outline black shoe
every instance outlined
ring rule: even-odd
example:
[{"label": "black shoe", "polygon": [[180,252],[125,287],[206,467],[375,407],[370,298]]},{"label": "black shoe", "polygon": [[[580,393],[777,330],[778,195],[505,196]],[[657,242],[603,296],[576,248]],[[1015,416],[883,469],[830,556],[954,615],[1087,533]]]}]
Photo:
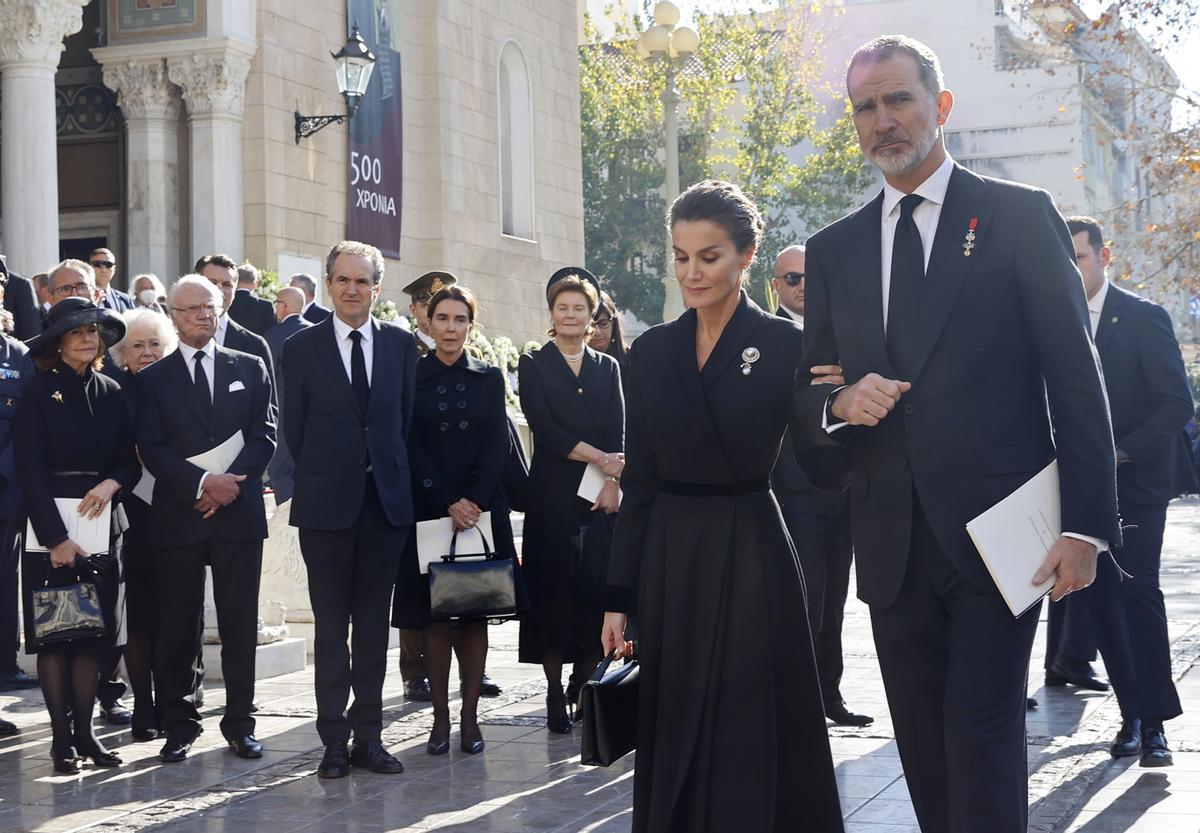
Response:
[{"label": "black shoe", "polygon": [[838,700],[826,704],[825,711],[826,717],[837,725],[860,727],[870,725],[875,720],[871,716],[854,713],[848,710],[844,701]]},{"label": "black shoe", "polygon": [[154,740],[160,737],[160,732],[156,722],[156,717],[150,708],[150,718],[146,719],[146,711],[135,708],[131,724],[131,734],[134,741],[141,742],[146,742]]},{"label": "black shoe", "polygon": [[547,724],[548,730],[553,733],[566,734],[572,732],[573,722],[567,711],[567,701],[561,686],[555,686],[549,690],[546,698]]},{"label": "black shoe", "polygon": [[407,700],[422,702],[431,702],[433,698],[427,679],[423,677],[419,677],[411,680],[405,685],[405,695]]},{"label": "black shoe", "polygon": [[249,759],[257,759],[262,757],[263,753],[263,745],[251,735],[245,736],[228,741],[229,748],[240,758]]},{"label": "black shoe", "polygon": [[501,695],[502,689],[485,674],[482,676],[481,691],[481,696],[486,697],[497,697]]},{"label": "black shoe", "polygon": [[322,760],[316,772],[319,778],[333,779],[347,777],[350,772],[349,755],[346,742],[336,742],[326,746]]},{"label": "black shoe", "polygon": [[448,714],[443,719],[435,715],[434,723],[426,747],[427,753],[434,756],[439,756],[448,753],[450,745],[449,741],[451,726]]},{"label": "black shoe", "polygon": [[201,683],[195,690],[193,694],[193,704],[196,709],[200,709],[204,706],[205,698],[205,693],[203,683]]},{"label": "black shoe", "polygon": [[70,746],[62,747],[56,747],[52,745],[51,754],[55,771],[61,774],[79,774],[82,770],[82,761],[74,748]]},{"label": "black shoe", "polygon": [[6,691],[35,688],[39,685],[38,680],[21,669],[17,669],[0,677],[0,691]]},{"label": "black shoe", "polygon": [[1069,684],[1083,689],[1104,692],[1110,689],[1109,682],[1097,677],[1090,663],[1060,655],[1053,660],[1046,672],[1045,685],[1053,687],[1063,686]]},{"label": "black shoe", "polygon": [[403,772],[403,764],[387,751],[381,741],[375,740],[364,743],[356,742],[349,752],[349,759],[351,766],[369,769],[373,772],[380,774],[398,774]]},{"label": "black shoe", "polygon": [[160,751],[159,756],[160,760],[165,763],[176,763],[181,762],[186,759],[191,746],[194,743],[195,737],[187,738],[172,737],[168,736],[166,742]]},{"label": "black shoe", "polygon": [[1140,719],[1128,719],[1123,721],[1122,726],[1110,746],[1110,754],[1115,758],[1120,758],[1137,756],[1142,752],[1143,742],[1141,723]]},{"label": "black shoe", "polygon": [[567,714],[572,723],[582,722],[582,711],[578,708],[581,691],[577,683],[576,676],[573,672],[569,677],[567,686],[565,692]]},{"label": "black shoe", "polygon": [[1027,697],[1027,711],[1032,711],[1037,710],[1039,704],[1036,698],[1031,697]]},{"label": "black shoe", "polygon": [[460,747],[463,752],[472,755],[477,755],[484,751],[485,745],[477,721],[473,719],[469,720],[463,719],[460,726],[461,739],[460,742]]},{"label": "black shoe", "polygon": [[81,758],[90,758],[96,766],[112,768],[121,766],[123,762],[119,755],[108,751],[95,739],[76,739],[76,746]]},{"label": "black shoe", "polygon": [[1173,765],[1172,754],[1168,747],[1164,732],[1160,724],[1145,729],[1143,733],[1140,767],[1164,767]]},{"label": "black shoe", "polygon": [[108,703],[101,703],[100,708],[100,715],[109,725],[120,726],[131,725],[133,718],[133,712],[118,699]]},{"label": "black shoe", "polygon": [[13,723],[4,719],[0,719],[0,738],[15,736],[19,734],[19,728]]}]

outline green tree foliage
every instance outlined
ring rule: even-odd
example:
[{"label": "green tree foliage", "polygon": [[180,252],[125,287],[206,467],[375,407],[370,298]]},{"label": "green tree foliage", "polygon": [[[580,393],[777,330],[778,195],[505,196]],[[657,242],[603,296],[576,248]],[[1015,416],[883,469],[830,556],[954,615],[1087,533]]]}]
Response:
[{"label": "green tree foliage", "polygon": [[[758,15],[696,17],[702,47],[679,71],[681,187],[712,176],[736,182],[757,202],[767,222],[766,237],[751,272],[754,297],[764,303],[775,252],[799,240],[799,229],[815,229],[846,212],[872,180],[859,151],[851,120],[844,112],[830,127],[823,102],[830,100],[822,85],[822,33],[832,13],[820,3],[805,3]],[[646,62],[637,56],[637,35],[645,26],[643,17],[617,21],[615,35],[604,43],[590,20],[585,21],[586,44],[581,51],[581,120],[583,143],[585,242],[588,268],[601,276],[618,305],[651,323],[661,320],[666,231],[665,224],[662,105],[665,76],[661,62]]]}]

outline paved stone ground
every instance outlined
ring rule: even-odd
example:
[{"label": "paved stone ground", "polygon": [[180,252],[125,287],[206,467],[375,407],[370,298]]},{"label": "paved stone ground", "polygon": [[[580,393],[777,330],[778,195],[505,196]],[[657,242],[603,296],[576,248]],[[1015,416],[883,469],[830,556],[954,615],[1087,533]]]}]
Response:
[{"label": "paved stone ground", "polygon": [[[406,774],[391,777],[357,773],[346,779],[325,783],[313,775],[321,752],[316,731],[311,669],[259,683],[259,736],[268,749],[262,761],[242,761],[225,750],[213,716],[187,763],[163,766],[155,757],[160,744],[131,744],[128,733],[105,727],[101,733],[109,747],[118,747],[127,763],[121,770],[86,768],[82,776],[55,776],[48,756],[49,730],[38,691],[0,695],[0,713],[21,725],[21,736],[0,741],[0,832],[93,830],[115,833],[142,831],[296,833],[300,831],[582,831],[610,833],[629,830],[633,759],[604,770],[578,765],[578,737],[549,735],[544,728],[544,683],[538,668],[516,664],[516,626],[493,627],[489,673],[505,688],[503,696],[480,704],[487,750],[477,758],[458,753],[456,731],[449,756],[433,759],[422,750],[431,722],[429,712],[404,702],[393,651],[385,696],[385,740],[406,765]],[[1120,720],[1113,697],[1067,689],[1039,690],[1042,638],[1039,634],[1030,686],[1042,707],[1029,718],[1031,830],[1037,833],[1198,833],[1200,822],[1200,672],[1194,671],[1200,648],[1200,502],[1188,500],[1171,508],[1163,570],[1177,675],[1188,714],[1166,726],[1177,760],[1172,770],[1142,770],[1134,763],[1112,761],[1105,749]],[[845,626],[847,672],[842,689],[853,707],[878,717],[866,730],[830,729],[849,833],[917,833],[892,735],[864,606],[851,600]],[[208,715],[218,714],[224,697],[219,689],[209,692]]]}]

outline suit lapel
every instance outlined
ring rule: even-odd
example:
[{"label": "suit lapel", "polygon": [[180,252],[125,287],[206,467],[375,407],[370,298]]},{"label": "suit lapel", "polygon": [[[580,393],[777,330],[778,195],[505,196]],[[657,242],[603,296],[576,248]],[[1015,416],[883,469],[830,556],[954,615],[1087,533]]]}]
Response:
[{"label": "suit lapel", "polygon": [[1114,286],[1110,285],[1102,309],[1094,339],[1097,351],[1103,363],[1106,352],[1111,343],[1115,333],[1119,328],[1123,319],[1122,315],[1126,301],[1126,296]]},{"label": "suit lapel", "polygon": [[230,385],[237,379],[235,359],[220,346],[216,346],[214,354],[214,382],[213,399],[214,423],[224,410],[229,391]]},{"label": "suit lapel", "polygon": [[[950,316],[966,278],[982,252],[988,251],[987,228],[990,219],[983,204],[987,195],[987,187],[984,181],[956,165],[952,173],[940,215],[922,291],[917,360],[913,376],[917,377],[933,350]],[[975,246],[970,257],[964,254],[964,243],[973,218],[978,221],[975,228]]]},{"label": "suit lapel", "polygon": [[698,421],[707,445],[719,455],[721,464],[727,472],[729,468],[701,383],[701,376],[696,364],[696,310],[689,309],[667,326],[671,328],[672,352],[676,366],[676,372],[687,403],[686,413]]},{"label": "suit lapel", "polygon": [[173,362],[170,373],[184,400],[196,419],[198,424],[208,431],[208,420],[203,405],[199,399],[199,395],[189,367],[181,350],[177,350],[167,359]]},{"label": "suit lapel", "polygon": [[378,403],[387,380],[391,380],[399,375],[399,370],[393,366],[393,359],[392,352],[385,340],[384,329],[377,320],[372,319],[372,363],[366,419],[369,420],[378,407]]},{"label": "suit lapel", "polygon": [[703,390],[708,391],[735,360],[740,362],[743,349],[753,346],[750,341],[761,319],[757,306],[752,305],[747,295],[742,293],[738,306],[719,338],[700,375]]},{"label": "suit lapel", "polygon": [[333,386],[339,391],[339,395],[347,401],[360,418],[364,417],[360,410],[349,379],[344,366],[337,341],[337,335],[333,325],[332,315],[316,327],[322,327],[327,331],[325,335],[316,339],[318,353],[326,365],[326,378],[330,379]]},{"label": "suit lapel", "polygon": [[852,238],[844,244],[845,269],[841,271],[858,313],[856,318],[860,323],[860,334],[868,359],[867,368],[879,368],[881,373],[892,378],[897,377],[886,349],[882,300],[881,247],[881,232],[883,191],[859,212],[848,226],[847,232]]}]

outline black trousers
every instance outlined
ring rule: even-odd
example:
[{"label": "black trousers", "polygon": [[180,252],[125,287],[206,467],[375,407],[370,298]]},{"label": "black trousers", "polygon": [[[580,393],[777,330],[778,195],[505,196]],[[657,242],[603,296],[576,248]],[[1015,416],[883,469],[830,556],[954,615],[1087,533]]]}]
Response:
[{"label": "black trousers", "polygon": [[206,575],[205,567],[211,565],[221,647],[221,663],[227,697],[224,717],[219,725],[224,736],[231,740],[254,733],[255,721],[251,713],[254,693],[258,603],[263,541],[230,541],[214,535],[202,544],[157,550],[153,557],[160,604],[159,631],[155,647],[154,675],[164,731],[172,738],[193,738],[201,729],[201,718],[194,701],[200,673],[198,657],[201,648]]},{"label": "black trousers", "polygon": [[[352,732],[357,743],[379,740],[382,728],[382,695],[390,626],[391,599],[398,563],[411,527],[392,527],[384,514],[373,479],[369,477],[358,521],[350,529],[331,531],[301,528],[299,534],[303,557],[308,571],[310,598],[315,621],[314,653],[316,698],[318,710],[317,729],[323,743],[348,742]],[[347,712],[346,708],[351,689],[355,697]]]},{"label": "black trousers", "polygon": [[20,590],[18,571],[21,546],[20,537],[23,531],[23,522],[19,519],[0,520],[0,675],[9,675],[17,671],[18,667],[16,658],[19,647],[18,598]]},{"label": "black trousers", "polygon": [[937,544],[919,505],[915,505],[908,565],[902,589],[892,606],[871,608],[874,637],[906,781],[922,833],[1026,833],[1028,808],[1025,720],[1028,665],[1038,618],[1037,608],[1015,619],[996,588],[975,586],[958,573]]},{"label": "black trousers", "polygon": [[1121,578],[1112,558],[1101,554],[1094,584],[1078,595],[1089,604],[1100,652],[1124,718],[1151,721],[1169,720],[1182,714],[1181,703],[1173,680],[1165,604],[1158,580],[1167,506],[1142,506],[1122,503],[1120,509],[1124,527],[1123,545],[1112,553],[1117,563],[1130,577]]},{"label": "black trousers", "polygon": [[823,700],[825,704],[841,702],[840,683],[844,670],[842,651],[842,628],[852,560],[850,513],[848,500],[840,512],[830,515],[807,512],[784,495],[779,498],[788,531],[796,546],[807,591],[808,612]]},{"label": "black trousers", "polygon": [[1095,661],[1097,654],[1096,636],[1091,621],[1090,605],[1079,593],[1072,593],[1058,603],[1050,604],[1047,619],[1047,643],[1044,666],[1048,670],[1056,657],[1061,656],[1085,662]]},{"label": "black trousers", "polygon": [[424,660],[424,646],[423,631],[405,628],[399,628],[399,666],[402,680],[406,685],[415,679],[428,677]]}]

